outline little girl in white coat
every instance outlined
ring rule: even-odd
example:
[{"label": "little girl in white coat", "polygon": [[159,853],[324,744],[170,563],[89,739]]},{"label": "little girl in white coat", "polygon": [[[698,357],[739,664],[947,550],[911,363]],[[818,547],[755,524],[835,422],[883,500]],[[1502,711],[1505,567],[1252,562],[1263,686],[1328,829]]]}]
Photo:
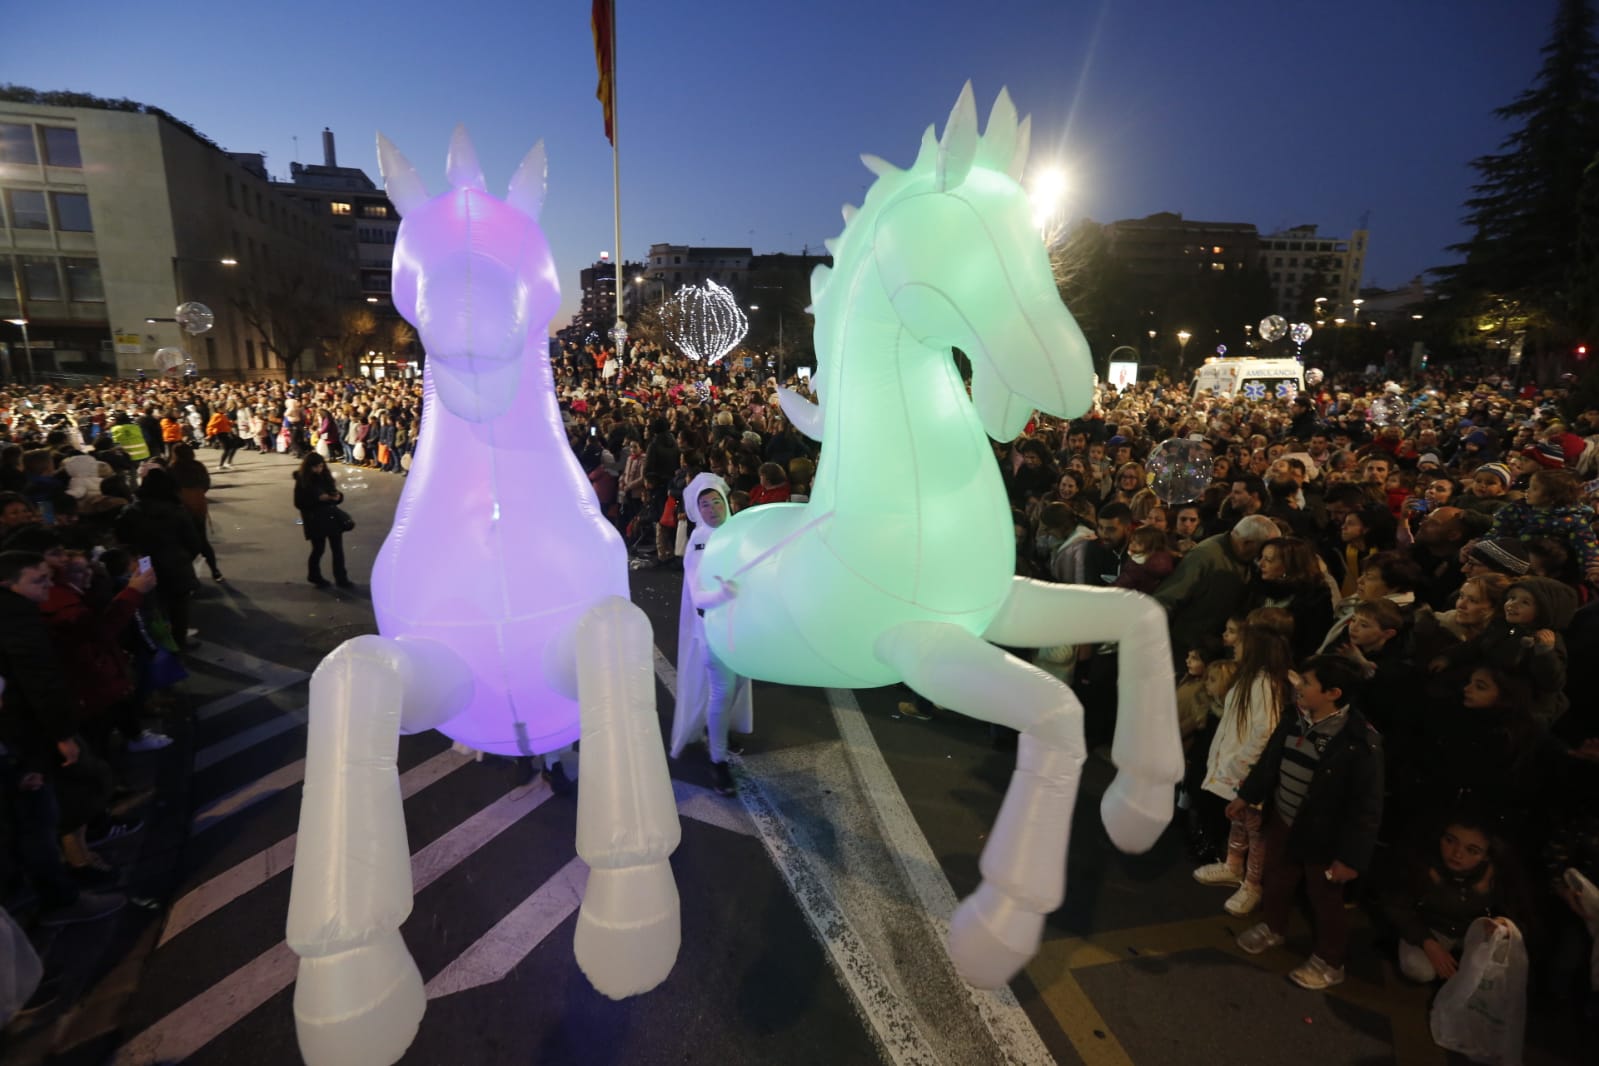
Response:
[{"label": "little girl in white coat", "polygon": [[750,679],[739,676],[717,659],[706,640],[703,611],[727,603],[737,595],[737,584],[714,575],[714,588],[701,590],[698,571],[707,539],[728,517],[728,484],[714,473],[700,473],[684,490],[684,516],[695,524],[685,546],[677,660],[678,682],[670,754],[675,758],[705,730],[718,793],[731,796],[737,791],[727,760],[729,731],[748,733],[753,728]]}]

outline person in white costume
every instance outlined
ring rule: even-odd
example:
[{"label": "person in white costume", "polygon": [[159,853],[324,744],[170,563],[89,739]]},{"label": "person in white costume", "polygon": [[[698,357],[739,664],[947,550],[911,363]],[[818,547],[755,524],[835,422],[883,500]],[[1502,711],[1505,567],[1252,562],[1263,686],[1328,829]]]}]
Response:
[{"label": "person in white costume", "polygon": [[752,727],[751,680],[736,674],[715,657],[706,640],[703,617],[705,609],[726,603],[737,595],[737,584],[715,576],[715,590],[698,591],[698,568],[708,538],[728,519],[728,484],[716,474],[703,473],[694,478],[684,491],[685,514],[695,525],[685,547],[683,589],[680,610],[677,664],[678,684],[670,751],[675,759],[690,742],[698,739],[702,728],[706,733],[718,793],[731,796],[737,791],[727,762],[729,730],[748,734]]}]

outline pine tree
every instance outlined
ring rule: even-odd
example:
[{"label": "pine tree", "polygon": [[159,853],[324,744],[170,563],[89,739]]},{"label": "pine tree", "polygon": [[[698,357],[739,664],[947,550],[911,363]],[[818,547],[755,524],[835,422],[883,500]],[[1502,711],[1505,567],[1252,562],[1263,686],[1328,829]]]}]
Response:
[{"label": "pine tree", "polygon": [[1572,281],[1584,272],[1578,261],[1578,235],[1584,171],[1599,150],[1599,42],[1595,38],[1595,16],[1590,0],[1560,0],[1537,80],[1512,103],[1495,111],[1499,118],[1516,125],[1499,152],[1472,161],[1480,179],[1466,205],[1473,238],[1450,249],[1466,256],[1462,263],[1439,271],[1459,308],[1515,317],[1517,326],[1538,333],[1566,334],[1577,328],[1581,313],[1574,314]]}]

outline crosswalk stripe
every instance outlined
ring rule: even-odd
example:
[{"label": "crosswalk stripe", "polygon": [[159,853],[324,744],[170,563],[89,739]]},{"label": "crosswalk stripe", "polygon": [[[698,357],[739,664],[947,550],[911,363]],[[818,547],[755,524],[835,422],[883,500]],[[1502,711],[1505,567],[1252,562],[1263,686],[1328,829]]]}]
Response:
[{"label": "crosswalk stripe", "polygon": [[[291,834],[196,887],[178,900],[170,908],[159,944],[163,945],[183,931],[292,866],[297,835]],[[399,779],[402,800],[407,799],[473,761],[472,756],[446,750],[405,772]],[[265,782],[297,767],[294,779],[278,787],[277,792],[303,779],[304,759],[260,781]],[[205,827],[197,824],[196,831]]]},{"label": "crosswalk stripe", "polygon": [[309,673],[255,656],[247,652],[202,641],[195,641],[185,655],[213,666],[254,677],[259,681],[280,683],[284,686],[309,679]]},{"label": "crosswalk stripe", "polygon": [[248,729],[242,730],[195,752],[193,769],[197,772],[207,769],[262,742],[304,726],[308,720],[307,708],[301,707],[295,710],[282,713]]},{"label": "crosswalk stripe", "polygon": [[427,998],[434,999],[496,982],[505,977],[551,933],[580,907],[589,869],[580,859],[574,858],[451,962],[426,985]]},{"label": "crosswalk stripe", "polygon": [[[113,1066],[147,1066],[160,1061],[177,1061],[187,1058],[294,982],[299,957],[282,941],[141,1032],[118,1050]],[[417,894],[547,800],[552,793],[540,780],[515,790],[482,809],[412,856],[413,889]]]},{"label": "crosswalk stripe", "polygon": [[304,677],[281,683],[274,681],[262,681],[204,704],[196,711],[194,716],[197,721],[209,721],[256,700],[303,682]]},{"label": "crosswalk stripe", "polygon": [[219,798],[210,802],[197,811],[192,821],[191,832],[198,833],[210,828],[225,819],[302,781],[304,775],[305,759],[300,759]]}]

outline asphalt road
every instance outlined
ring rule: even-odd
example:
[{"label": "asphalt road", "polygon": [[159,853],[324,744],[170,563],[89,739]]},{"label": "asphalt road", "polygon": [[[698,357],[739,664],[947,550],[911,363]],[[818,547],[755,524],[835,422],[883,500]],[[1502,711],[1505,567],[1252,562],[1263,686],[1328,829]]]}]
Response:
[{"label": "asphalt road", "polygon": [[[703,751],[692,749],[672,765],[684,836],[672,862],[683,901],[683,949],[672,975],[654,992],[617,1004],[592,991],[572,960],[572,932],[584,871],[574,852],[575,798],[554,796],[515,761],[463,757],[438,733],[401,738],[400,765],[418,894],[403,934],[429,985],[430,1007],[404,1063],[1033,1063],[1424,1064],[1448,1062],[1426,1035],[1427,991],[1405,983],[1359,932],[1347,983],[1325,995],[1301,991],[1283,978],[1308,953],[1308,930],[1299,925],[1287,949],[1250,959],[1231,945],[1246,924],[1221,912],[1227,891],[1199,886],[1175,829],[1142,857],[1116,853],[1097,821],[1097,801],[1113,770],[1099,755],[1091,760],[1076,813],[1066,904],[1049,919],[1043,950],[1006,993],[976,993],[953,976],[940,937],[955,900],[976,888],[978,856],[1015,757],[990,745],[986,726],[945,713],[923,723],[898,717],[896,689],[851,692],[756,686],[756,729],[739,764],[740,798],[716,797]],[[289,460],[244,453],[213,489],[213,538],[229,583],[205,588],[194,613],[201,640],[186,698],[196,713],[184,739],[190,766],[175,840],[163,855],[166,905],[98,995],[114,1018],[115,1063],[281,1064],[297,1061],[291,1002],[295,959],[282,943],[303,768],[308,673],[348,637],[375,631],[365,582],[399,495],[401,477],[370,473],[345,504],[359,525],[347,538],[355,592],[316,589],[304,582],[304,545],[290,502]],[[680,575],[651,569],[633,574],[633,596],[654,624],[663,737],[670,719]],[[1576,1061],[1530,1051],[1528,1062]]]}]

